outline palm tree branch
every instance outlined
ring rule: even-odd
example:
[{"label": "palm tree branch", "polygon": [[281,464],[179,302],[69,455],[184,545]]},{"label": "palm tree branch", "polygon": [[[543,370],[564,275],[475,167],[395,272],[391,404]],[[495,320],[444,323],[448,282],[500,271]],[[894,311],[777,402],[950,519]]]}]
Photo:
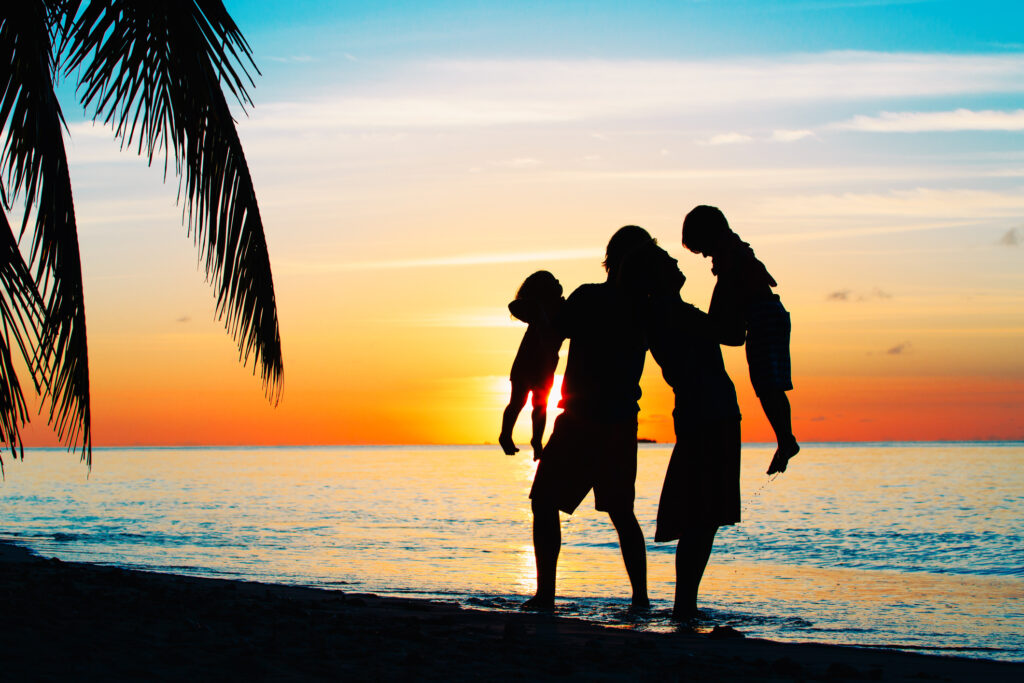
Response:
[{"label": "palm tree branch", "polygon": [[91,464],[91,420],[87,347],[81,265],[69,171],[63,139],[64,121],[53,87],[54,60],[51,27],[57,19],[53,3],[26,0],[8,5],[0,31],[0,60],[10,68],[1,76],[3,124],[6,135],[0,166],[12,198],[22,196],[26,205],[22,228],[23,235],[31,224],[30,262],[34,270],[35,287],[45,302],[44,320],[39,337],[38,350],[29,366],[49,403],[49,422],[55,427],[59,438],[71,448],[81,448],[82,459]]},{"label": "palm tree branch", "polygon": [[[13,362],[12,348],[17,347],[30,371],[36,390],[40,388],[37,379],[37,369],[34,365],[40,331],[43,326],[44,307],[29,269],[19,249],[5,213],[0,210],[0,442],[7,443],[14,457],[23,457],[23,443],[20,430],[29,420],[28,412],[22,389]],[[4,468],[0,459],[0,474]]]},{"label": "palm tree branch", "polygon": [[248,104],[246,60],[251,65],[250,48],[219,0],[101,0],[88,3],[77,19],[70,38],[67,72],[81,67],[80,100],[97,118],[112,126],[124,146],[133,146],[152,163],[157,153],[163,150],[166,170],[171,151],[180,180],[179,197],[183,197],[185,221],[217,296],[216,312],[238,344],[241,362],[259,368],[265,389],[274,401],[278,400],[283,368],[274,290],[267,246],[252,179],[222,86],[226,86],[243,107]]}]

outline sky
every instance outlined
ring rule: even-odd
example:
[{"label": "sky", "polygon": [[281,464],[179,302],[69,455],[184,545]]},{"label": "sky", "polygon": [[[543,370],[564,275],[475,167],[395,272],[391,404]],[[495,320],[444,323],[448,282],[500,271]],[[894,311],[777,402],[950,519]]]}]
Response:
[{"label": "sky", "polygon": [[[676,257],[688,278],[682,297],[705,310],[714,284],[709,262],[680,247],[681,218],[696,204],[718,205],[774,275],[793,322],[794,430],[801,441],[1024,439],[1024,49],[1020,3],[864,0],[591,2],[227,2],[260,67],[248,110],[237,109],[238,128],[257,190],[274,272],[285,361],[283,400],[273,407],[214,314],[214,299],[182,222],[176,183],[115,142],[109,130],[90,122],[67,83],[62,89],[82,253],[90,348],[95,445],[466,443],[495,442],[508,392],[508,372],[524,329],[505,309],[523,278],[538,268],[553,271],[567,291],[605,278],[600,264],[608,237],[623,224],[641,224]],[[672,393],[649,357],[642,382],[640,436],[672,442]],[[742,348],[723,350],[739,394],[745,442],[769,441],[772,433],[751,390]],[[28,431],[32,443],[53,443],[41,416]],[[528,442],[528,414],[524,411],[515,436]]]}]

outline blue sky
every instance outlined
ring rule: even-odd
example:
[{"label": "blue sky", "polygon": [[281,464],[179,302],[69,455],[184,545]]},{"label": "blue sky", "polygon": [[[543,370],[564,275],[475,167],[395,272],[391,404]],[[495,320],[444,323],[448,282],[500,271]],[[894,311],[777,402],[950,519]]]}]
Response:
[{"label": "blue sky", "polygon": [[[1019,3],[1003,1],[960,2],[953,0],[801,0],[792,2],[764,0],[683,1],[673,2],[390,2],[356,3],[299,2],[227,2],[229,10],[263,52],[276,47],[283,57],[295,52],[297,45],[324,56],[344,52],[373,57],[446,56],[645,57],[709,57],[845,50],[907,51],[971,53],[1018,50],[1023,46],[1019,28],[1024,11]],[[301,44],[291,40],[302,35]]]}]

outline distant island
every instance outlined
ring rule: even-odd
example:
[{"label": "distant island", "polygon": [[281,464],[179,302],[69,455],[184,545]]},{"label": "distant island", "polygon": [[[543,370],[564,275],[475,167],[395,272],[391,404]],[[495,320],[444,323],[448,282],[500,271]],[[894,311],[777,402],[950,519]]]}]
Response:
[{"label": "distant island", "polygon": [[654,439],[639,437],[637,439],[637,443],[656,443],[658,442]]}]

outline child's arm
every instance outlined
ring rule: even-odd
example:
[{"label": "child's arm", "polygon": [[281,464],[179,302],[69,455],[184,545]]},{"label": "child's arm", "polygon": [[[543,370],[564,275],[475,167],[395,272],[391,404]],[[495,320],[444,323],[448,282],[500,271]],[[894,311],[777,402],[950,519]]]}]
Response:
[{"label": "child's arm", "polygon": [[513,382],[509,404],[504,410],[501,431],[499,438],[499,443],[506,455],[513,455],[519,451],[512,438],[512,431],[520,413],[527,400],[529,389],[524,385],[518,382]]},{"label": "child's arm", "polygon": [[548,399],[550,392],[550,384],[547,390],[539,390],[535,388],[533,394],[532,427],[532,434],[531,445],[534,451],[534,460],[539,460],[543,449],[543,436],[546,426],[546,411]]}]

